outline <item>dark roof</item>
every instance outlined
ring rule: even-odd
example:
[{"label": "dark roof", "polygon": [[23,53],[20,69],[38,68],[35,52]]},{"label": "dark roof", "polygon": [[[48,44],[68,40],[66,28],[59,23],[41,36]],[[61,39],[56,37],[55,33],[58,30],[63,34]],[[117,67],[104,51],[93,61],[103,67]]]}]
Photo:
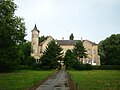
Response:
[{"label": "dark roof", "polygon": [[[77,42],[81,40],[55,40],[61,45],[73,45]],[[95,43],[88,40],[83,40],[83,42],[87,41],[91,43],[93,45],[98,45],[96,44]]]},{"label": "dark roof", "polygon": [[37,27],[35,23],[34,29],[31,31],[35,30],[39,32],[39,29],[38,31]]},{"label": "dark roof", "polygon": [[36,23],[33,30],[37,30],[37,28]]},{"label": "dark roof", "polygon": [[77,42],[81,40],[55,40],[61,45],[73,45]]}]

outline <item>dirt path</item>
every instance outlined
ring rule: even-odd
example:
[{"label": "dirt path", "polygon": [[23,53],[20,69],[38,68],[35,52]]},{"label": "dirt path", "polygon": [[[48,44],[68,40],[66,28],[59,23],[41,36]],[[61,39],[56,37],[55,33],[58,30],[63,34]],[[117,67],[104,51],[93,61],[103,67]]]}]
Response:
[{"label": "dirt path", "polygon": [[57,73],[52,76],[45,82],[36,89],[37,90],[70,90],[68,83],[68,76],[65,70],[63,69],[61,70]]}]

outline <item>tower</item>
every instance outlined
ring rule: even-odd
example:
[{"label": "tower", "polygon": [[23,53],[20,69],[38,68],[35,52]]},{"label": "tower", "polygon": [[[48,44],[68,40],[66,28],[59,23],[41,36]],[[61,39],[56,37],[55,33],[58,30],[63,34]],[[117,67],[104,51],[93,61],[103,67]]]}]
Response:
[{"label": "tower", "polygon": [[32,40],[31,45],[32,43],[32,54],[37,54],[39,51],[38,52],[39,48],[38,50],[39,40],[39,30],[37,28],[36,23],[35,26],[33,30],[31,31],[32,33]]}]

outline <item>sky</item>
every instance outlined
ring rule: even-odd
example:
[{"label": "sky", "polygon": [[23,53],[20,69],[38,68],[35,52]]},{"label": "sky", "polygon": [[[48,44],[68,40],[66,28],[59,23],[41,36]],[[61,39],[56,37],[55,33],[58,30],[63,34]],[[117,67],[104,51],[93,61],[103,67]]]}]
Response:
[{"label": "sky", "polygon": [[36,23],[38,30],[40,30],[40,36],[44,35],[45,36],[51,36],[55,39],[61,40],[63,36],[65,40],[68,40],[71,33],[73,33],[75,41],[76,40],[80,40],[81,38],[82,37],[85,41],[85,39],[98,43],[102,40],[103,40],[107,37],[108,37],[112,34],[120,34],[120,0],[15,0],[15,4],[16,3],[18,7],[16,11],[15,10],[15,15],[19,16],[23,18],[26,26],[26,31],[27,35],[25,38],[30,41],[31,41],[31,29],[32,31]]}]

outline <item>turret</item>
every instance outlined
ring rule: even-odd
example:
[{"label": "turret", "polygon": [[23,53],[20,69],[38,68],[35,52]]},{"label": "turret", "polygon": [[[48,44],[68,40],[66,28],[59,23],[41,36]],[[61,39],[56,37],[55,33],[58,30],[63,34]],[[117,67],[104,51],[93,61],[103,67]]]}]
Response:
[{"label": "turret", "polygon": [[37,28],[36,23],[35,26],[33,30],[31,31],[32,33],[32,43],[31,41],[32,47],[32,52],[33,54],[38,53],[38,49],[39,41],[39,30]]}]

